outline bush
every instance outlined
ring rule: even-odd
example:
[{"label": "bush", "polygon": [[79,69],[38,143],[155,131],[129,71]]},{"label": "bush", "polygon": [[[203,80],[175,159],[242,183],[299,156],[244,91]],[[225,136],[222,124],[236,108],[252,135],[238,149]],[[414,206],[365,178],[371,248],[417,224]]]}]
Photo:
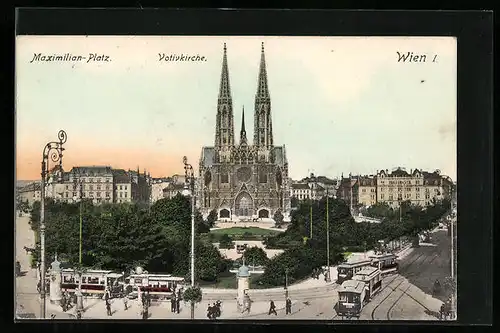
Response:
[{"label": "bush", "polygon": [[196,286],[192,287],[188,287],[184,292],[183,296],[183,300],[186,302],[194,303],[198,303],[202,301],[202,292],[200,287]]},{"label": "bush", "polygon": [[231,238],[226,234],[224,234],[220,237],[219,242],[219,248],[224,249],[230,249],[234,248],[234,244]]}]

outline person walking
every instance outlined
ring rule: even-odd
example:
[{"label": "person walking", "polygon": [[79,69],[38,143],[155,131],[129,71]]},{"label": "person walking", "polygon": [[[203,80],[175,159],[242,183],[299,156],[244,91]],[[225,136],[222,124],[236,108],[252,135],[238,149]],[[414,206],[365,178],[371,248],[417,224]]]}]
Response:
[{"label": "person walking", "polygon": [[106,302],[107,315],[110,316],[112,315],[111,306],[111,304],[108,298],[105,302]]},{"label": "person walking", "polygon": [[126,296],[123,297],[124,309],[125,311],[128,310],[128,297]]},{"label": "person walking", "polygon": [[286,300],[286,312],[287,316],[289,314],[291,314],[291,309],[292,303],[290,299],[288,297]]},{"label": "person walking", "polygon": [[175,311],[176,302],[176,298],[175,293],[173,296],[172,294],[171,301],[171,312],[174,313]]},{"label": "person walking", "polygon": [[181,313],[180,312],[180,297],[176,297],[175,302],[175,309],[177,314]]},{"label": "person walking", "polygon": [[144,320],[148,319],[149,315],[147,303],[146,301],[143,305],[142,315],[142,319]]},{"label": "person walking", "polygon": [[273,300],[270,301],[270,306],[269,310],[268,315],[270,315],[274,313],[276,315],[277,315],[276,308],[275,304]]}]

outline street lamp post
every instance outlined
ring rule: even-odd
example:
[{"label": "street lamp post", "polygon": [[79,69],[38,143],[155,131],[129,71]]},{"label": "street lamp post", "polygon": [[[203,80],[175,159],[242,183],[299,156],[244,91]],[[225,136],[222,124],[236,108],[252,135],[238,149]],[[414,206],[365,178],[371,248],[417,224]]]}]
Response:
[{"label": "street lamp post", "polygon": [[[49,171],[49,154],[51,160],[55,163],[59,162],[59,172],[62,172],[63,145],[67,140],[67,134],[63,129],[58,132],[58,141],[53,141],[46,144],[43,150],[41,166],[41,188],[40,211],[40,241],[41,251],[40,276],[41,280],[40,284],[41,294],[41,318],[46,319],[46,273],[45,250],[45,195],[45,185]],[[61,177],[59,177],[59,181],[62,181]]]},{"label": "street lamp post", "polygon": [[[185,182],[191,192],[191,251],[190,255],[191,263],[191,287],[195,287],[195,224],[195,181],[193,167],[187,161],[187,156],[183,156],[183,161],[185,172]],[[194,302],[191,302],[191,319],[194,319]]]},{"label": "street lamp post", "polygon": [[[82,267],[82,228],[83,224],[82,213],[83,186],[83,181],[79,176],[78,179],[73,174],[74,187],[76,191],[76,185],[79,184],[79,272],[78,270],[79,276],[79,288],[78,286],[79,291],[77,294],[77,312],[83,310],[83,303],[82,296],[83,298],[82,289],[82,272],[83,274]],[[73,198],[76,203],[77,199],[76,196]]]}]

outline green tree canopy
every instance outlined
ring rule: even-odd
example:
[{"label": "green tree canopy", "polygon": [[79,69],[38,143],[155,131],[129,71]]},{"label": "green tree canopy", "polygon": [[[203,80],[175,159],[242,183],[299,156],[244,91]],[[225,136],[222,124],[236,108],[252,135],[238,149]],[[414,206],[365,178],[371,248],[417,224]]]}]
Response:
[{"label": "green tree canopy", "polygon": [[261,248],[254,246],[255,247],[250,247],[246,249],[243,255],[245,259],[246,265],[266,266],[269,261],[269,260],[265,251]]}]

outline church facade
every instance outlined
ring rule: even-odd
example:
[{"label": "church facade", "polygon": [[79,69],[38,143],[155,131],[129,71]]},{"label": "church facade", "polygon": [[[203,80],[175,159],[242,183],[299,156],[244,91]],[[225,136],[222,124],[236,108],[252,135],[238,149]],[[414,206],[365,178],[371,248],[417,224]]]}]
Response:
[{"label": "church facade", "polygon": [[246,132],[244,107],[238,143],[235,139],[233,107],[230,85],[226,45],[224,44],[221,79],[217,107],[214,146],[203,147],[199,164],[199,174],[197,188],[197,206],[205,217],[211,210],[215,210],[218,214],[219,219],[235,221],[255,221],[264,218],[271,218],[279,210],[287,220],[290,212],[290,183],[288,173],[288,164],[284,145],[280,146],[274,144],[271,111],[271,103],[268,85],[264,47],[263,43],[261,54],[257,89],[253,114],[254,125],[253,142],[248,141]]}]

